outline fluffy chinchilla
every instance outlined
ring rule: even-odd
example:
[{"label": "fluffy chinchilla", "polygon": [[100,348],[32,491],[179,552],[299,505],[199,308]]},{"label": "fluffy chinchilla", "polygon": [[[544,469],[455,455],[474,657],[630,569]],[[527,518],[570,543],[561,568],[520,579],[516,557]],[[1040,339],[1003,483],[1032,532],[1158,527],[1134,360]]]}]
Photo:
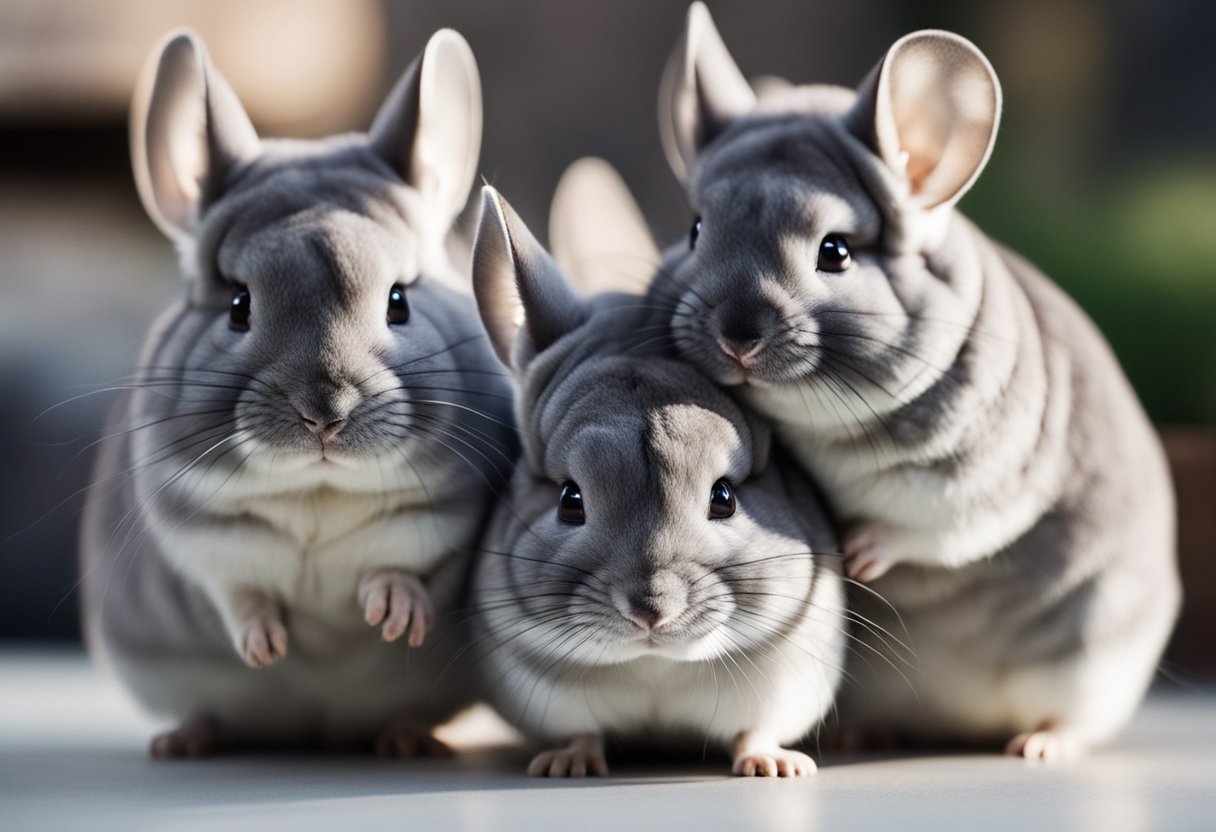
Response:
[{"label": "fluffy chinchilla", "polygon": [[396,86],[368,132],[312,141],[262,140],[195,35],[170,35],[147,74],[133,111],[132,157],[145,208],[180,250],[185,296],[163,315],[148,336],[135,380],[115,410],[101,452],[81,539],[85,613],[90,646],[146,707],[180,724],[151,744],[155,756],[200,755],[222,744],[261,742],[372,742],[391,755],[437,748],[428,730],[466,703],[466,683],[434,689],[455,640],[442,615],[455,604],[492,490],[497,460],[513,454],[506,380],[481,332],[467,281],[447,258],[446,238],[474,177],[481,133],[480,87],[473,55],[459,34],[441,30]]},{"label": "fluffy chinchilla", "polygon": [[970,42],[948,32],[922,31],[899,39],[858,89],[770,84],[758,97],[735,66],[703,5],[696,3],[665,79],[659,108],[667,149],[696,218],[683,258],[673,263],[653,299],[672,308],[672,333],[683,355],[774,421],[777,431],[818,481],[845,528],[846,572],[889,600],[895,611],[879,611],[888,627],[900,616],[918,656],[908,682],[878,661],[840,701],[845,724],[930,737],[1005,740],[1010,753],[1051,759],[1108,739],[1127,721],[1149,682],[1179,607],[1172,491],[1162,448],[1115,359],[1094,325],[1067,296],[1029,263],[984,235],[952,207],[978,176],[994,143],[1001,106],[999,82],[987,60]]},{"label": "fluffy chinchilla", "polygon": [[[607,291],[585,300],[570,289],[556,266],[505,202],[487,187],[474,256],[474,288],[485,325],[501,359],[513,369],[524,458],[491,521],[473,574],[474,637],[490,701],[511,723],[550,747],[535,756],[528,772],[542,777],[606,774],[604,738],[729,747],[736,774],[802,777],[815,771],[810,757],[785,747],[811,731],[831,705],[840,676],[845,637],[841,586],[834,534],[807,479],[793,467],[769,462],[769,430],[695,368],[666,353],[665,320],[637,294]],[[625,288],[640,269],[636,262],[615,281]],[[613,270],[596,268],[601,289]]]}]

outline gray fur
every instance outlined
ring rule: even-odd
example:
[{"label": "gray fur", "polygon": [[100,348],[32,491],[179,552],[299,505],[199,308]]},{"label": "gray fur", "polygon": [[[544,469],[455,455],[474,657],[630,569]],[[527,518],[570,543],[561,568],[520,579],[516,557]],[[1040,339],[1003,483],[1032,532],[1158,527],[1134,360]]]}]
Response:
[{"label": "gray fur", "polygon": [[[842,593],[833,533],[808,482],[790,466],[769,465],[769,430],[695,369],[667,354],[665,315],[636,294],[600,294],[585,300],[571,292],[556,266],[505,202],[487,187],[475,252],[474,287],[495,346],[514,369],[524,457],[486,535],[474,579],[475,628],[492,704],[531,738],[570,745],[537,755],[530,773],[562,775],[602,769],[602,735],[732,744],[735,771],[794,775],[814,770],[809,758],[779,746],[797,740],[814,727],[831,704],[843,659]],[[567,525],[557,517],[560,489],[566,480],[579,484],[585,501],[586,525]],[[732,518],[713,520],[708,516],[711,488],[723,476],[735,485],[738,509]],[[629,617],[647,606],[668,623],[649,631]]]},{"label": "gray fur", "polygon": [[[147,338],[134,381],[114,411],[96,470],[81,541],[85,615],[89,644],[146,707],[165,717],[216,728],[203,742],[368,741],[396,720],[422,732],[469,703],[468,684],[450,674],[443,690],[435,686],[460,640],[451,618],[495,480],[514,458],[506,380],[481,332],[469,288],[444,251],[448,227],[472,180],[480,131],[476,70],[463,39],[449,30],[437,34],[392,94],[371,132],[316,141],[258,140],[234,97],[192,34],[177,34],[166,42],[150,96],[136,104],[133,148],[138,180],[149,212],[180,247],[186,296],[165,313]],[[379,597],[388,601],[388,621],[412,598],[410,639],[431,624],[421,648],[386,643],[366,618]],[[410,145],[451,136],[453,123],[466,126],[473,158],[443,158],[423,175]],[[251,323],[247,333],[230,328],[229,309],[237,283],[251,292]],[[426,98],[444,73],[467,94],[441,113]],[[393,284],[406,284],[410,320],[392,327],[386,317]],[[303,424],[310,416],[325,424],[345,419],[345,427],[326,444]],[[156,749],[165,754],[197,752],[185,734]],[[274,645],[285,631],[288,656]]]},{"label": "gray fur", "polygon": [[[994,73],[974,46],[949,33],[917,33],[899,41],[856,93],[826,86],[775,88],[746,112],[717,118],[723,107],[688,105],[688,100],[716,100],[711,78],[734,76],[724,68],[701,72],[701,63],[731,62],[725,50],[697,48],[699,42],[720,43],[704,8],[696,3],[661,108],[694,213],[703,218],[696,250],[672,256],[670,279],[656,284],[651,299],[672,309],[673,336],[682,354],[766,416],[821,487],[846,528],[846,568],[894,606],[873,611],[878,624],[894,632],[906,626],[917,654],[906,682],[897,661],[856,668],[861,682],[840,699],[846,724],[940,738],[993,739],[1020,735],[1010,750],[1041,757],[1107,740],[1124,724],[1147,686],[1178,609],[1173,496],[1160,444],[1109,348],[1079,307],[1029,263],[988,238],[951,207],[980,172],[995,136],[1001,98]],[[842,274],[816,270],[820,240],[834,231],[850,240],[854,264]],[[728,355],[719,343],[740,338],[764,345],[746,365]]]}]

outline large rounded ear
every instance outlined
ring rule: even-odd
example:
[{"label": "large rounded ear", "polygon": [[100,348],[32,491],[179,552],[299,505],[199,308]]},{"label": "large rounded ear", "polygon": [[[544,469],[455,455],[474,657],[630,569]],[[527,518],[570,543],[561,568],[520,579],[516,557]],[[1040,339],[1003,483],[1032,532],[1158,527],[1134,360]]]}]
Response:
[{"label": "large rounded ear", "polygon": [[586,319],[584,304],[571,290],[553,260],[506,201],[490,185],[482,188],[482,212],[473,252],[473,288],[482,321],[495,351],[503,364],[521,371],[531,359],[559,338],[578,327]]},{"label": "large rounded ear", "polygon": [[218,197],[226,174],[233,166],[258,154],[259,139],[233,90],[211,64],[201,39],[186,29],[170,33],[146,65],[138,83],[131,118],[131,156],[137,187],[146,211],[164,234],[175,240],[193,235],[201,210]]},{"label": "large rounded ear", "polygon": [[660,86],[659,103],[660,132],[665,153],[674,172],[681,181],[685,181],[699,152],[732,121],[755,107],[756,96],[732,58],[716,28],[706,6],[698,1],[689,6],[684,34],[669,60]]},{"label": "large rounded ear", "polygon": [[585,295],[609,291],[643,294],[648,290],[660,260],[659,252],[638,206],[624,181],[609,163],[599,158],[587,157],[572,163],[561,177],[553,198],[549,218],[549,238],[554,258],[560,268]]},{"label": "large rounded ear", "polygon": [[896,42],[859,88],[857,105],[845,118],[850,130],[865,141],[891,169],[908,180],[912,197],[926,209],[954,203],[971,187],[985,165],[995,142],[1002,102],[1000,85],[988,60],[971,42],[951,32],[927,30],[909,34]]},{"label": "large rounded ear", "polygon": [[442,29],[432,36],[423,52],[406,71],[390,93],[369,130],[370,145],[406,182],[427,197],[443,214],[446,226],[463,209],[477,170],[482,132],[482,101],[479,74],[473,53],[464,38],[452,29]]}]

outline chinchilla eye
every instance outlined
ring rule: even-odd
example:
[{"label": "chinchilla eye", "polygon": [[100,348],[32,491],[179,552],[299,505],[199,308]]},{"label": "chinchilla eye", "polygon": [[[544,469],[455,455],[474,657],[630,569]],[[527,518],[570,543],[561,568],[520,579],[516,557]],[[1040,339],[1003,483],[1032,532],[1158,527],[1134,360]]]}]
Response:
[{"label": "chinchilla eye", "polygon": [[826,235],[821,243],[818,258],[818,270],[828,272],[842,272],[849,268],[852,262],[848,243],[842,235],[834,233]]},{"label": "chinchilla eye", "polygon": [[689,246],[690,250],[695,249],[695,247],[701,231],[702,221],[698,215],[695,219],[690,229],[689,236]]},{"label": "chinchilla eye", "polygon": [[390,325],[399,325],[407,322],[410,314],[409,306],[406,296],[405,286],[401,284],[396,284],[390,289],[387,313],[387,320]]},{"label": "chinchilla eye", "polygon": [[250,322],[251,304],[251,298],[249,290],[244,286],[239,284],[235,286],[230,308],[230,328],[237,331],[248,331]]},{"label": "chinchilla eye", "polygon": [[720,479],[712,486],[709,513],[710,519],[723,519],[733,516],[736,510],[736,500],[733,489],[725,479]]},{"label": "chinchilla eye", "polygon": [[562,486],[559,502],[558,517],[562,522],[579,526],[585,522],[585,514],[582,495],[579,486],[572,481],[566,481]]}]

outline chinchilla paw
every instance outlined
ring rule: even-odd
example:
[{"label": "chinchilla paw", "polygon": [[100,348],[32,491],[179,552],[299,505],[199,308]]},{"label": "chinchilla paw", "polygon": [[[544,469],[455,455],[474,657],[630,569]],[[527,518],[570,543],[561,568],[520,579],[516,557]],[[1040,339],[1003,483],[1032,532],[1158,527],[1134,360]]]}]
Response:
[{"label": "chinchilla paw", "polygon": [[537,754],[530,763],[527,770],[528,776],[560,778],[568,777],[577,778],[589,776],[608,776],[608,769],[602,743],[598,738],[577,738],[563,748],[545,750]]},{"label": "chinchilla paw", "polygon": [[393,642],[408,632],[407,644],[414,647],[421,645],[435,617],[433,606],[427,591],[419,579],[409,573],[396,569],[382,569],[367,575],[359,584],[358,599],[363,608],[365,620],[369,626],[380,626],[383,639],[387,642]]},{"label": "chinchilla paw", "polygon": [[243,621],[238,645],[240,654],[245,663],[253,668],[265,667],[286,656],[288,648],[288,633],[276,610],[267,610],[255,614]]},{"label": "chinchilla paw", "polygon": [[872,582],[887,572],[897,561],[890,542],[891,534],[882,529],[874,526],[861,526],[846,537],[843,548],[845,573],[848,577],[863,583]]},{"label": "chinchilla paw", "polygon": [[770,750],[745,752],[735,756],[732,763],[732,773],[739,776],[774,777],[808,777],[816,773],[817,767],[813,760],[807,755],[797,751],[776,747]]},{"label": "chinchilla paw", "polygon": [[1028,760],[1039,760],[1045,763],[1065,762],[1080,756],[1082,749],[1076,738],[1067,732],[1053,727],[1048,723],[1044,723],[1035,730],[1019,734],[1009,741],[1005,749],[1006,755],[1022,757]]},{"label": "chinchilla paw", "polygon": [[216,736],[216,726],[211,720],[201,717],[195,717],[184,721],[174,728],[157,735],[152,739],[149,750],[152,757],[159,760],[174,759],[197,759],[211,756],[214,752]]}]

